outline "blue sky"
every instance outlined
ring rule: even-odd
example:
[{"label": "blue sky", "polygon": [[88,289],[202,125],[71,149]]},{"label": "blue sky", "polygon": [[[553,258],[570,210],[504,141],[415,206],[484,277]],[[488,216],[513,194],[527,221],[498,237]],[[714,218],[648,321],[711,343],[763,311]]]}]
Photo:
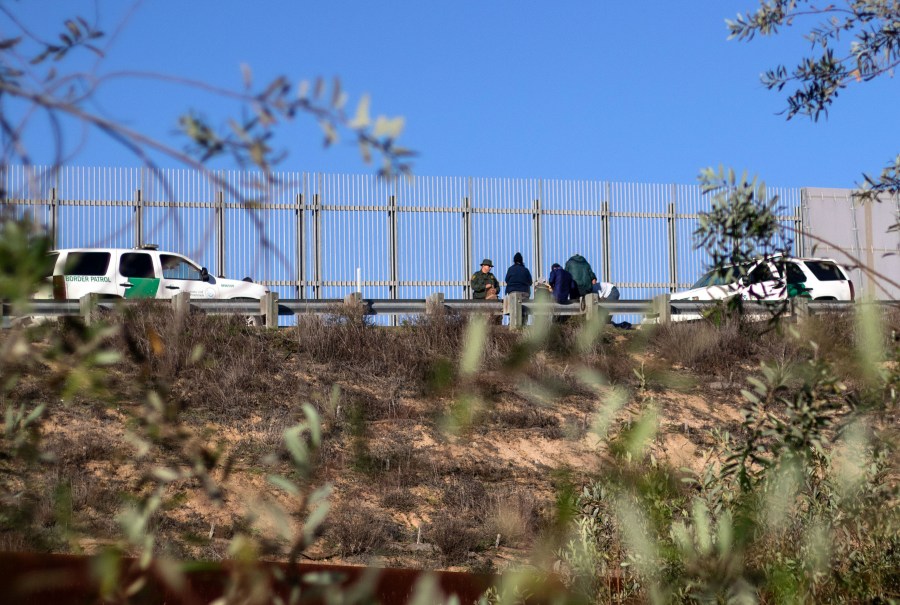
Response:
[{"label": "blue sky", "polygon": [[[61,28],[64,17],[76,14],[97,20],[109,35],[120,26],[97,73],[127,70],[159,72],[239,89],[242,63],[250,66],[257,84],[282,74],[294,81],[339,77],[353,107],[363,92],[372,96],[372,114],[402,115],[407,123],[400,142],[419,152],[413,172],[430,176],[523,177],[693,184],[702,166],[722,164],[758,175],[773,186],[853,187],[863,171],[876,173],[900,151],[896,118],[897,82],[887,78],[843,91],[828,117],[815,123],[803,118],[784,120],[785,95],[763,89],[758,75],[782,61],[791,66],[807,49],[804,24],[777,37],[746,43],[728,40],[725,19],[756,8],[753,0],[713,0],[621,2],[444,1],[308,1],[158,0],[141,3],[123,24],[132,2],[30,1],[4,4],[36,32],[49,37]],[[178,148],[177,116],[195,108],[219,125],[236,110],[232,103],[166,84],[136,79],[109,83],[101,91],[93,108]],[[282,131],[276,145],[289,151],[282,170],[370,174],[378,167],[363,165],[354,146],[345,143],[324,151],[320,129],[311,119],[302,118]],[[134,166],[139,162],[101,134],[92,132],[71,165]],[[37,123],[26,142],[37,161],[50,161],[46,131]],[[59,66],[82,69],[95,65],[92,57],[81,56]],[[68,130],[67,143],[73,147],[77,133]],[[7,18],[0,14],[4,35],[10,30]]]}]

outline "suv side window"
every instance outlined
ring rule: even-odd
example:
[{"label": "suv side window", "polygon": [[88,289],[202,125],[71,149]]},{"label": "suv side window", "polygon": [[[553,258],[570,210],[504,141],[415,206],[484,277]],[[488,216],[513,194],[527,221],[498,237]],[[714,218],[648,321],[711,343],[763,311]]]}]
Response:
[{"label": "suv side window", "polygon": [[798,284],[805,283],[807,279],[806,275],[800,267],[795,263],[789,262],[785,264],[786,282],[789,284]]},{"label": "suv side window", "polygon": [[119,267],[119,271],[122,276],[130,278],[156,278],[153,266],[151,255],[146,253],[124,253],[121,257]]},{"label": "suv side window", "polygon": [[67,256],[64,268],[63,275],[98,276],[102,276],[106,275],[112,255],[108,252],[69,252]]},{"label": "suv side window", "polygon": [[755,284],[772,280],[773,278],[771,271],[767,263],[764,262],[759,265],[750,272],[748,282],[751,284]]},{"label": "suv side window", "polygon": [[163,277],[167,279],[182,280],[190,280],[201,281],[201,274],[200,270],[181,257],[161,253],[160,258],[162,265]]},{"label": "suv side window", "polygon": [[824,261],[805,261],[806,265],[819,281],[842,281],[847,279],[839,267],[835,263]]}]

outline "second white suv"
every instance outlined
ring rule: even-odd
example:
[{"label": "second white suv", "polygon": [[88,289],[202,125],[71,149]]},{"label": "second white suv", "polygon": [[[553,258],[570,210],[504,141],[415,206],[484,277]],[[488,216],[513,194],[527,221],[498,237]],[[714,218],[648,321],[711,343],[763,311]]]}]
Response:
[{"label": "second white suv", "polygon": [[[733,268],[731,280],[714,270],[705,274],[688,290],[672,294],[669,299],[673,302],[682,301],[703,301],[722,300],[737,296],[745,300],[760,301],[776,301],[796,297],[819,300],[854,301],[855,289],[844,268],[832,259],[820,258],[799,258],[777,256],[758,260],[743,266]],[[695,311],[679,311],[673,308],[671,317],[672,321],[688,321],[702,318],[702,314]]]},{"label": "second white suv", "polygon": [[855,299],[855,289],[845,270],[833,260],[824,258],[797,258],[776,256],[759,260],[734,270],[732,279],[726,280],[719,272],[710,271],[698,280],[689,290],[671,295],[671,300],[719,300],[737,295],[746,300],[774,301],[799,296],[816,300],[851,301]]}]

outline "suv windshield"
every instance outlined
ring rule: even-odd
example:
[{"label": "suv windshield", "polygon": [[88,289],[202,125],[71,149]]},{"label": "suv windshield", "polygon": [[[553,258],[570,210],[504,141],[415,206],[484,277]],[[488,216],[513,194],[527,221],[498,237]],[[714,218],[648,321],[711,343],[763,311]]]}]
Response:
[{"label": "suv windshield", "polygon": [[743,275],[747,274],[753,265],[751,262],[737,267],[727,267],[723,270],[714,269],[705,274],[696,282],[691,287],[691,289],[715,286],[722,286],[734,283]]}]

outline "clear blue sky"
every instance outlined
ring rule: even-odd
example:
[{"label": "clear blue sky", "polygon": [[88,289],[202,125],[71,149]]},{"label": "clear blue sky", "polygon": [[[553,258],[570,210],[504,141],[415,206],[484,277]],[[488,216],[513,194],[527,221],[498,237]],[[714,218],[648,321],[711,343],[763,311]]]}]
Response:
[{"label": "clear blue sky", "polygon": [[[843,91],[827,119],[814,123],[805,118],[784,119],[785,95],[763,89],[758,75],[781,61],[791,66],[808,48],[803,24],[774,38],[745,43],[727,40],[725,19],[756,8],[754,0],[656,0],[639,2],[427,1],[312,1],[152,0],[139,5],[110,44],[98,74],[127,70],[159,72],[234,88],[241,86],[241,64],[250,65],[258,84],[283,73],[291,80],[339,77],[353,105],[363,92],[372,95],[372,114],[403,115],[407,124],[400,141],[419,152],[413,172],[431,176],[527,177],[693,184],[701,167],[722,164],[759,175],[773,186],[852,187],[863,171],[876,173],[900,151],[896,114],[899,82],[887,78]],[[108,84],[94,108],[174,145],[178,114],[195,108],[219,124],[236,109],[229,103],[164,84],[137,80]],[[373,173],[377,167],[363,165],[353,145],[322,150],[320,131],[312,120],[301,117],[299,124],[285,128],[276,144],[289,152],[283,170],[353,173]],[[48,36],[61,29],[63,17],[74,14],[97,20],[109,35],[119,27],[132,4],[123,0],[98,2],[29,0],[3,3],[37,33]],[[139,162],[96,132],[69,164],[133,166]],[[36,160],[50,160],[46,132],[37,127],[27,141]],[[59,67],[94,65],[87,56]],[[0,15],[4,36],[10,30],[7,16]]]}]

